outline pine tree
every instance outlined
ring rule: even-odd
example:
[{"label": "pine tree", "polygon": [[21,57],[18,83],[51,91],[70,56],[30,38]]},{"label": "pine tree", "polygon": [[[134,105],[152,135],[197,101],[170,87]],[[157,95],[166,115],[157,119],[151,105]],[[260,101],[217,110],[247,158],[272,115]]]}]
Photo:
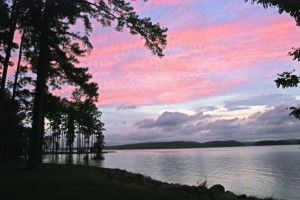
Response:
[{"label": "pine tree", "polygon": [[[55,39],[55,34],[51,31],[49,15],[46,11],[50,10],[51,6],[60,5],[60,7],[55,9],[56,12],[51,12],[52,19],[53,21],[53,16],[64,17],[69,17],[69,21],[67,25],[61,25],[60,21],[55,19],[56,27],[63,28],[63,35],[62,39],[69,43],[70,34],[74,38],[84,42],[88,48],[91,48],[91,44],[89,47],[88,37],[91,30],[89,19],[87,14],[93,15],[99,21],[104,25],[110,25],[113,20],[118,20],[117,30],[121,31],[125,25],[129,28],[132,34],[140,34],[146,41],[146,46],[155,54],[162,56],[162,50],[166,42],[166,34],[165,36],[166,29],[161,29],[158,24],[153,25],[149,18],[141,19],[133,12],[133,8],[127,3],[123,1],[108,1],[107,5],[101,0],[98,5],[89,3],[90,2],[81,0],[77,1],[68,1],[74,5],[74,10],[71,10],[69,6],[67,11],[63,10],[66,6],[59,2],[55,4],[50,5],[49,1],[46,1],[43,16],[44,17],[41,34],[41,40],[39,56],[39,60],[37,64],[37,78],[36,91],[33,115],[33,132],[31,140],[32,141],[30,150],[29,167],[33,168],[37,166],[38,151],[34,150],[40,145],[38,142],[41,135],[41,120],[43,104],[42,105],[43,95],[43,88],[45,88],[47,76],[46,78],[47,68],[49,67],[50,59],[46,57],[52,53],[49,48],[47,54],[47,47],[52,46],[57,51],[59,51],[49,39],[42,36],[50,35]],[[68,24],[75,23],[77,18],[81,18],[84,22],[86,33],[84,37],[79,37],[75,34],[64,33],[69,29]],[[72,61],[77,62],[75,57],[85,53],[85,51],[79,51],[79,45],[73,45],[70,49],[72,53],[69,58],[73,59]],[[95,85],[83,85],[92,91],[96,89]],[[65,67],[67,70],[71,65],[62,65],[61,68]],[[64,70],[65,74],[68,74],[68,71]]]},{"label": "pine tree", "polygon": [[[166,44],[166,33],[167,29],[161,28],[159,24],[153,24],[149,18],[140,18],[134,11],[133,7],[127,2],[123,0],[105,1],[99,0],[94,3],[84,0],[34,0],[20,1],[14,0],[20,4],[20,10],[22,7],[22,15],[13,14],[19,18],[9,18],[15,20],[10,25],[15,28],[15,24],[19,22],[19,29],[26,30],[26,44],[24,49],[24,53],[27,60],[31,65],[31,69],[36,75],[34,95],[33,101],[32,130],[30,137],[28,168],[36,168],[41,160],[41,152],[44,122],[44,110],[46,94],[49,90],[48,86],[59,87],[64,84],[71,84],[81,87],[86,94],[91,96],[97,92],[97,84],[88,82],[91,77],[87,72],[88,68],[80,68],[74,66],[79,64],[77,58],[84,55],[92,49],[92,45],[89,41],[89,37],[92,31],[90,20],[95,19],[104,26],[111,26],[115,20],[117,23],[116,30],[121,32],[124,27],[129,28],[130,32],[134,35],[138,34],[145,39],[145,46],[149,48],[152,53],[160,57],[164,56],[162,52]],[[80,21],[84,22],[84,32],[72,32],[70,27],[78,23]],[[98,95],[94,95],[94,102]]]}]

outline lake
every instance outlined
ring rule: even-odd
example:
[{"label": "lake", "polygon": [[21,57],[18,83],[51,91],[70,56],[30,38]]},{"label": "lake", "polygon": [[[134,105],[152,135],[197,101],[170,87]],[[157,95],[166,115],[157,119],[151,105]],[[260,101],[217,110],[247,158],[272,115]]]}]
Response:
[{"label": "lake", "polygon": [[186,184],[191,185],[196,185],[207,180],[208,186],[216,184],[221,184],[228,190],[240,194],[254,195],[260,197],[272,197],[280,199],[296,200],[300,200],[300,152],[299,145],[290,145],[286,146],[271,146],[249,147],[211,148],[185,149],[149,150],[118,150],[113,153],[106,153],[104,161],[95,161],[93,160],[85,161],[84,156],[74,155],[70,158],[66,155],[46,155],[43,162],[50,163],[70,163],[103,167],[110,168],[118,168],[137,173],[140,173],[165,182]]}]

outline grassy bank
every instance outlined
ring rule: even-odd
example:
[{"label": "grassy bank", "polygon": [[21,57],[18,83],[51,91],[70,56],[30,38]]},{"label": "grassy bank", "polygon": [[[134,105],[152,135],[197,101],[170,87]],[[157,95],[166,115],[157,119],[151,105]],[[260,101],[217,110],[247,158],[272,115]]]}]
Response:
[{"label": "grassy bank", "polygon": [[13,199],[85,199],[120,200],[169,200],[187,200],[191,199],[195,200],[232,199],[259,199],[257,198],[247,197],[244,195],[237,196],[230,192],[224,192],[220,186],[209,190],[203,186],[196,187],[165,183],[137,174],[130,173],[123,170],[71,165],[60,165],[46,164],[42,165],[40,169],[34,170],[25,170],[25,163],[21,162],[0,162],[0,200]]}]

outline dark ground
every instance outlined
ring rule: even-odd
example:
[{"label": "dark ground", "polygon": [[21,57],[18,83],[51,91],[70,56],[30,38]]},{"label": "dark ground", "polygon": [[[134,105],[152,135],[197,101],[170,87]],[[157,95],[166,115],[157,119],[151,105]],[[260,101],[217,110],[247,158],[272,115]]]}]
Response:
[{"label": "dark ground", "polygon": [[40,200],[47,199],[84,199],[115,200],[184,200],[212,200],[257,199],[259,198],[246,197],[242,195],[238,196],[230,192],[226,192],[222,191],[222,186],[209,189],[203,186],[187,186],[176,184],[169,184],[154,180],[148,177],[137,174],[130,173],[123,170],[71,165],[65,165],[43,164],[39,169],[33,170],[25,170],[26,165],[24,162],[10,161],[0,163],[0,199],[5,200],[9,199],[13,200],[24,199]]}]

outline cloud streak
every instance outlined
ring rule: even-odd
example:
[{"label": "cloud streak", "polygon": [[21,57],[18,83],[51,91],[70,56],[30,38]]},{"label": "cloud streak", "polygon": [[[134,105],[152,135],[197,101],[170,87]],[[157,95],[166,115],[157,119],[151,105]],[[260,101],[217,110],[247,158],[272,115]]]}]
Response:
[{"label": "cloud streak", "polygon": [[[174,14],[177,18],[176,24],[165,24],[171,27],[168,33],[168,44],[165,57],[159,60],[143,47],[143,41],[139,38],[130,36],[128,32],[120,33],[100,31],[95,38],[95,48],[91,54],[82,60],[83,65],[89,65],[95,79],[100,85],[100,105],[114,105],[128,103],[139,105],[152,105],[166,103],[186,102],[196,100],[200,98],[215,96],[233,91],[241,85],[250,84],[259,78],[250,76],[260,70],[263,75],[259,80],[269,76],[266,74],[280,72],[281,66],[271,69],[265,66],[275,63],[285,62],[287,53],[297,42],[299,31],[290,17],[277,15],[262,15],[259,24],[255,16],[242,19],[236,18],[210,23],[210,19],[201,18],[202,24],[189,25],[180,23],[181,15]],[[197,20],[197,13],[188,13],[188,17],[193,21]],[[165,1],[156,1],[158,6],[166,5]],[[169,4],[175,8],[179,0]],[[227,9],[228,15],[233,14],[231,10]],[[213,7],[210,12],[214,12]]]}]

